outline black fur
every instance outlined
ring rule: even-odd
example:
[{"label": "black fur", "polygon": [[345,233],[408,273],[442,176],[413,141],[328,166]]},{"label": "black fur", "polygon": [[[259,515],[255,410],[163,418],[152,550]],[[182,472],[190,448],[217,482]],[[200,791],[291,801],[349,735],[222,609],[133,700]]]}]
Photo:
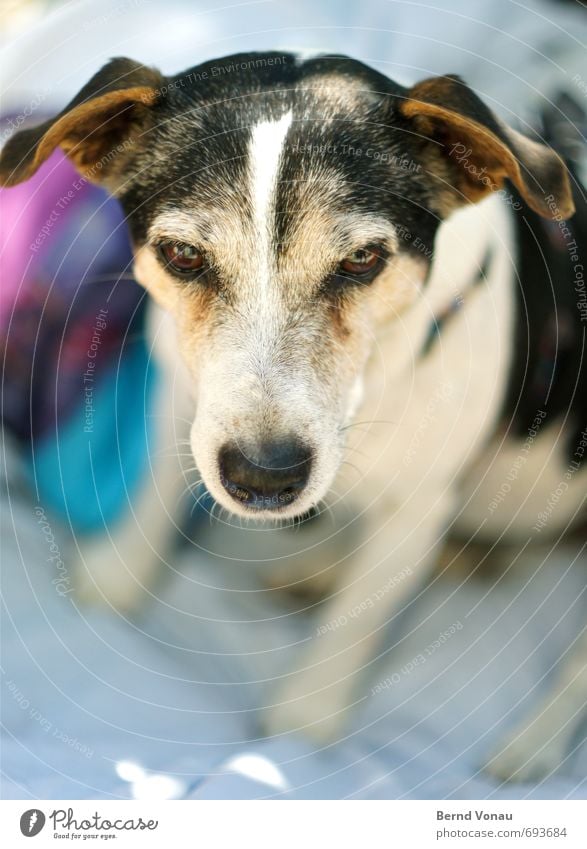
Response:
[{"label": "black fur", "polygon": [[[381,215],[394,224],[401,235],[401,249],[430,262],[440,221],[436,203],[439,185],[427,169],[426,152],[433,143],[419,133],[401,110],[409,91],[357,61],[342,56],[324,56],[302,61],[292,53],[240,53],[208,62],[169,78],[129,60],[115,59],[97,74],[61,114],[101,94],[130,86],[152,86],[158,94],[156,104],[138,111],[139,117],[149,114],[125,155],[123,181],[117,190],[136,244],[144,242],[152,218],[166,209],[206,206],[213,210],[231,205],[244,216],[249,216],[246,167],[252,126],[292,110],[293,120],[286,143],[293,155],[283,159],[278,193],[277,248],[286,251],[297,213],[304,209],[307,186],[323,206],[339,212],[358,211]],[[576,216],[566,224],[570,236],[563,236],[558,222],[548,222],[531,212],[518,195],[515,216],[520,248],[516,353],[504,415],[506,424],[523,436],[540,410],[546,410],[549,420],[568,413],[571,450],[587,425],[587,375],[584,350],[587,307],[580,309],[572,268],[587,265],[587,210],[583,191],[575,187]],[[484,104],[458,78],[446,77],[432,90],[431,101],[476,120],[504,139],[503,130]],[[2,172],[11,173],[29,159],[52,120],[38,128],[24,131],[9,141],[2,154]],[[579,259],[573,263],[570,245],[576,240]],[[484,280],[483,267],[477,282]]]},{"label": "black fur", "polygon": [[[165,94],[155,108],[156,119],[128,172],[128,185],[119,195],[128,216],[134,238],[140,243],[153,216],[167,207],[189,203],[233,204],[246,215],[245,171],[251,128],[261,120],[277,118],[291,108],[294,122],[286,142],[294,155],[286,159],[280,177],[277,237],[281,247],[287,246],[293,216],[303,203],[304,190],[309,180],[322,187],[325,202],[342,211],[362,210],[381,215],[400,225],[405,236],[402,249],[430,257],[439,220],[430,210],[430,181],[420,163],[421,142],[398,111],[398,102],[408,94],[405,89],[353,59],[333,56],[299,62],[294,54],[267,53],[263,54],[240,54],[198,66],[169,79]],[[327,95],[318,90],[330,77],[332,81]],[[311,94],[300,86],[308,83],[316,86]],[[280,64],[256,67],[254,63],[270,61]],[[152,155],[154,147],[159,154],[154,162]]]},{"label": "black fur", "polygon": [[587,453],[579,447],[587,435],[587,323],[587,201],[572,159],[577,154],[584,157],[584,149],[576,150],[573,133],[568,138],[569,122],[554,126],[552,120],[555,115],[559,123],[561,114],[569,114],[569,103],[564,111],[556,110],[546,118],[541,135],[566,158],[571,175],[576,213],[569,221],[548,221],[535,214],[517,197],[515,217],[518,251],[517,274],[517,323],[515,333],[515,351],[504,415],[504,424],[520,437],[525,438],[539,411],[546,412],[541,428],[558,419],[565,419],[565,430],[568,434],[567,452],[569,460],[581,463]]},{"label": "black fur", "polygon": [[[323,186],[324,202],[341,211],[360,210],[385,216],[403,233],[402,250],[431,258],[439,221],[432,198],[436,185],[426,170],[423,143],[398,108],[408,95],[406,89],[361,63],[345,57],[325,56],[300,62],[294,54],[267,53],[235,55],[200,65],[169,79],[165,94],[155,108],[156,118],[143,154],[133,164],[127,189],[120,195],[136,241],[144,240],[148,223],[162,209],[191,203],[234,204],[246,214],[245,170],[251,127],[261,120],[280,117],[287,108],[293,111],[293,123],[286,143],[296,155],[286,158],[280,174],[277,237],[281,249],[287,246],[296,212],[304,205],[304,189],[310,180]],[[524,436],[539,410],[546,410],[548,422],[568,413],[570,453],[587,425],[587,372],[585,346],[586,313],[578,308],[568,244],[576,238],[581,262],[587,266],[587,215],[584,193],[575,185],[576,215],[567,224],[572,236],[561,244],[559,223],[545,220],[533,212],[511,186],[519,245],[516,347],[503,422],[516,434]],[[466,114],[502,135],[489,110],[457,79],[447,89],[457,99],[443,105]],[[472,284],[483,282],[492,257],[487,257]],[[320,85],[331,80],[329,92],[320,97]],[[439,329],[435,328],[424,349],[431,348]],[[309,82],[315,86],[310,93],[302,87]],[[155,162],[152,155],[153,146],[159,153]]]}]

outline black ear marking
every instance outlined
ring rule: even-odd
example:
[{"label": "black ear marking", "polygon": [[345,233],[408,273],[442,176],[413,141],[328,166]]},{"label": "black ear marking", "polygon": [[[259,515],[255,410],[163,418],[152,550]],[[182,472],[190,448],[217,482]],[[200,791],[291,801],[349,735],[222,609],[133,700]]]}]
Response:
[{"label": "black ear marking", "polygon": [[569,217],[575,212],[567,169],[559,155],[546,146],[533,141],[503,124],[459,77],[451,75],[424,80],[410,89],[399,107],[401,113],[412,121],[416,130],[422,137],[435,143],[430,152],[430,170],[444,176],[448,173],[455,190],[452,194],[448,205],[457,206],[467,201],[477,201],[492,191],[500,190],[506,178],[512,182],[530,207],[545,218]]},{"label": "black ear marking", "polygon": [[[13,186],[31,177],[57,147],[61,147],[81,172],[96,182],[104,182],[113,170],[117,156],[145,121],[151,107],[159,98],[165,79],[159,72],[126,58],[115,58],[99,70],[60,114],[37,127],[18,132],[8,140],[0,154],[0,185]],[[105,159],[101,168],[96,165]]]}]

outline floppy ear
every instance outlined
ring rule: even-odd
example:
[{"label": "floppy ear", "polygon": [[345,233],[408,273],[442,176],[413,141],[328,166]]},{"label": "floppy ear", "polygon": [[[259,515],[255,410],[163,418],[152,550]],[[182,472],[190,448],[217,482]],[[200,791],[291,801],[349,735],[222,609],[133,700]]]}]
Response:
[{"label": "floppy ear", "polygon": [[19,131],[7,141],[0,154],[0,185],[11,186],[30,178],[57,147],[61,147],[79,171],[94,182],[107,182],[108,176],[113,173],[115,160],[132,145],[133,140],[145,125],[150,109],[158,99],[165,78],[157,71],[126,58],[117,58],[112,60],[99,71],[59,115],[35,128]]},{"label": "floppy ear", "polygon": [[529,139],[503,124],[459,77],[451,75],[424,80],[412,87],[399,107],[401,113],[410,120],[416,132],[427,140],[427,163],[431,172],[449,183],[448,189],[440,191],[440,212],[446,212],[467,201],[477,201],[492,191],[500,189],[506,178],[512,182],[530,208],[546,218],[570,217],[574,210],[568,173],[563,161],[553,150]]}]

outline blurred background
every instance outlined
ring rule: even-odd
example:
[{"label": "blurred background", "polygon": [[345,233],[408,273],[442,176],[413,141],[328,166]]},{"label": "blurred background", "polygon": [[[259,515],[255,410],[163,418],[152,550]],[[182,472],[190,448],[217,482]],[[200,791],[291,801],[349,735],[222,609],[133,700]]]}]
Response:
[{"label": "blurred background", "polygon": [[[539,547],[502,581],[451,570],[422,594],[409,622],[394,637],[394,653],[382,656],[376,680],[390,679],[450,627],[452,636],[425,665],[401,676],[401,684],[366,701],[346,738],[318,752],[302,736],[260,740],[254,716],[306,637],[309,612],[264,590],[253,570],[239,568],[239,554],[196,546],[178,551],[162,586],[153,593],[140,616],[128,618],[110,609],[84,609],[69,593],[76,536],[105,528],[128,494],[126,482],[137,480],[146,445],[115,416],[105,394],[97,407],[93,449],[99,457],[116,430],[124,457],[122,476],[113,483],[106,462],[91,469],[101,495],[87,491],[88,439],[76,418],[80,395],[77,359],[100,301],[80,298],[80,280],[119,282],[121,326],[108,326],[104,361],[117,368],[124,349],[127,369],[122,391],[148,413],[150,379],[145,351],[140,347],[142,296],[131,280],[129,250],[118,205],[93,186],[84,188],[31,262],[29,246],[62,195],[63,170],[36,184],[35,206],[19,188],[4,194],[2,340],[6,360],[3,385],[6,432],[2,461],[3,615],[2,706],[3,715],[2,796],[17,798],[446,798],[584,798],[587,791],[587,747],[581,734],[557,774],[523,785],[504,785],[479,771],[496,741],[540,699],[559,661],[585,625],[585,564],[578,545],[559,554]],[[360,0],[251,0],[114,0],[69,2],[5,1],[0,9],[2,74],[1,139],[60,110],[111,56],[129,56],[170,74],[225,54],[255,50],[313,50],[350,54],[403,84],[441,73],[459,73],[497,113],[522,129],[536,126],[538,113],[563,91],[583,110],[587,103],[587,12],[576,0],[539,0],[525,4],[508,0]],[[52,362],[56,342],[64,354],[59,394]],[[135,314],[137,346],[127,351],[125,333]],[[26,345],[37,351],[35,380]]]},{"label": "blurred background", "polygon": [[3,46],[3,111],[8,111],[43,90],[48,111],[65,103],[110,56],[125,55],[159,67],[165,73],[173,73],[211,58],[247,50],[307,49],[351,54],[401,82],[410,82],[430,74],[459,73],[499,110],[523,117],[557,87],[576,87],[575,76],[585,77],[585,6],[576,0],[539,0],[527,5],[506,0],[432,0],[423,3],[410,0],[364,0],[361,4],[344,0],[287,3],[276,0],[185,2],[178,0],[122,0],[55,2],[36,0],[8,0],[2,4]]}]

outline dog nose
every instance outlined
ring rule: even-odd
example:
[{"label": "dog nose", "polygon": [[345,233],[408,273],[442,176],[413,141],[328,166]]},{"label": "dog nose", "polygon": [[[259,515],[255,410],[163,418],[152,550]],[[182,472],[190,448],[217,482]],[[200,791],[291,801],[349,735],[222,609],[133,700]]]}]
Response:
[{"label": "dog nose", "polygon": [[234,500],[245,506],[255,509],[272,510],[287,506],[295,501],[308,482],[312,458],[311,451],[303,443],[294,440],[290,441],[264,443],[254,451],[245,453],[243,449],[235,445],[225,445],[219,452],[219,465],[222,485]]}]

